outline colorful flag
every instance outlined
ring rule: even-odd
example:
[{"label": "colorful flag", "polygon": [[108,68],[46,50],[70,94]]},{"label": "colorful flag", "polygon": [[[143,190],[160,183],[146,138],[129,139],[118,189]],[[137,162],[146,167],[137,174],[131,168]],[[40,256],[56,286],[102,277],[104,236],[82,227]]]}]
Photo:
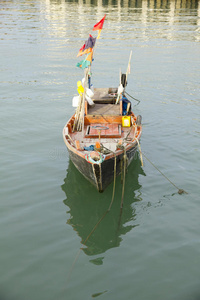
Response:
[{"label": "colorful flag", "polygon": [[86,60],[89,61],[91,63],[92,63],[93,57],[93,50],[87,55]]},{"label": "colorful flag", "polygon": [[91,48],[90,48],[80,51],[79,49],[79,52],[77,56],[78,57],[84,55],[82,54],[87,54],[92,52],[93,49]]},{"label": "colorful flag", "polygon": [[85,43],[79,50],[79,51],[83,51],[85,48]]},{"label": "colorful flag", "polygon": [[106,15],[106,13],[104,16],[99,22],[94,25],[93,30],[93,31],[97,30],[101,30],[103,27],[104,22]]},{"label": "colorful flag", "polygon": [[78,63],[77,64],[76,66],[81,68],[84,69],[91,65],[93,58],[93,51],[87,55],[85,59]]},{"label": "colorful flag", "polygon": [[93,38],[90,34],[89,37],[87,41],[85,43],[85,49],[92,48],[94,47],[96,40],[96,38]]},{"label": "colorful flag", "polygon": [[76,66],[81,68],[84,69],[88,67],[91,63],[88,61],[87,62],[85,58],[84,60],[79,63],[78,62]]},{"label": "colorful flag", "polygon": [[79,53],[78,53],[77,57],[82,56],[84,54],[86,54],[91,53],[96,41],[96,38],[93,38],[90,34],[88,39],[83,46],[79,49]]},{"label": "colorful flag", "polygon": [[79,52],[77,56],[77,57],[83,55],[83,52],[85,48],[85,43],[79,50]]}]

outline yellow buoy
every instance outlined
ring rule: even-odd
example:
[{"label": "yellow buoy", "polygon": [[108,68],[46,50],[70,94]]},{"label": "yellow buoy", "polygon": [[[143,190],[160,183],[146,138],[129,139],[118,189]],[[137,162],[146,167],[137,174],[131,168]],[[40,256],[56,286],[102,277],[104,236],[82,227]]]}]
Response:
[{"label": "yellow buoy", "polygon": [[77,88],[78,86],[77,90],[80,96],[81,95],[84,93],[84,89],[80,80],[79,82],[78,80],[77,84]]}]

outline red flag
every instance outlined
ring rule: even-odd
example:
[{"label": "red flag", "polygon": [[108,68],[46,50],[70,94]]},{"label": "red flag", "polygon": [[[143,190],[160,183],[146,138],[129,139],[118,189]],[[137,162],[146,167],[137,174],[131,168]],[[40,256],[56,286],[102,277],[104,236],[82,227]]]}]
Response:
[{"label": "red flag", "polygon": [[77,57],[83,55],[83,52],[85,48],[85,43],[79,50],[79,52],[77,56]]},{"label": "red flag", "polygon": [[78,50],[81,51],[85,49],[85,44]]},{"label": "red flag", "polygon": [[97,30],[101,30],[103,27],[104,22],[106,15],[106,13],[104,16],[99,22],[94,25],[93,30],[93,31]]}]

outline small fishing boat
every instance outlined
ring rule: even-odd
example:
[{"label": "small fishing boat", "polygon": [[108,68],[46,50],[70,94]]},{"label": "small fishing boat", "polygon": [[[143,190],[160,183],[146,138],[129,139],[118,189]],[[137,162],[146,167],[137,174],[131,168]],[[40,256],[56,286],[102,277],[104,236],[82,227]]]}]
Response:
[{"label": "small fishing boat", "polygon": [[[141,120],[141,116],[136,116],[132,110],[131,103],[127,98],[125,94],[132,52],[130,55],[126,74],[120,74],[120,78],[119,87],[114,88],[110,87],[100,88],[92,88],[91,64],[93,60],[94,50],[96,39],[90,35],[84,45],[79,51],[80,55],[86,54],[86,58],[82,62],[76,65],[84,69],[84,78],[77,83],[78,96],[73,97],[73,106],[76,106],[76,111],[63,128],[63,138],[69,152],[70,158],[75,166],[83,176],[95,186],[99,192],[103,192],[105,189],[120,173],[125,174],[127,168],[133,159],[138,147],[142,131]],[[98,39],[106,16],[94,26],[93,30],[99,30]]]}]

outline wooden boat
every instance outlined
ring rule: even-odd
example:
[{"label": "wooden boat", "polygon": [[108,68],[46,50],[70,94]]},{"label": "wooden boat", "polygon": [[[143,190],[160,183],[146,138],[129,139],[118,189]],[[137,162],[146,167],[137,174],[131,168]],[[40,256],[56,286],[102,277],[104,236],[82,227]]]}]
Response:
[{"label": "wooden boat", "polygon": [[[79,91],[78,104],[75,114],[70,118],[64,127],[63,132],[63,138],[69,152],[70,158],[73,163],[83,176],[95,186],[99,192],[104,191],[107,186],[113,181],[116,176],[123,172],[129,165],[133,159],[139,144],[142,131],[141,120],[141,116],[137,117],[131,109],[131,104],[125,95],[125,89],[127,82],[127,73],[120,76],[121,80],[119,88],[94,88],[92,92],[91,86],[90,65],[86,70],[83,85],[79,82],[77,86]],[[130,54],[129,63],[130,64],[131,55]]]},{"label": "wooden boat", "polygon": [[[74,114],[68,121],[63,130],[63,138],[69,152],[70,157],[77,169],[81,172],[83,176],[96,186],[98,191],[102,192],[113,180],[115,175],[119,175],[122,171],[125,162],[127,168],[133,159],[138,146],[138,142],[141,136],[142,129],[140,116],[138,119],[132,111],[128,112],[124,117],[122,108],[123,100],[120,100],[119,104],[115,104],[117,96],[113,94],[113,89],[99,88],[94,90],[94,95],[92,99],[96,106],[91,107],[85,99],[85,103],[84,126],[82,131],[73,130],[76,116]],[[116,171],[114,171],[115,167],[115,159],[116,161]],[[124,160],[124,156],[126,156],[126,163]]]}]

